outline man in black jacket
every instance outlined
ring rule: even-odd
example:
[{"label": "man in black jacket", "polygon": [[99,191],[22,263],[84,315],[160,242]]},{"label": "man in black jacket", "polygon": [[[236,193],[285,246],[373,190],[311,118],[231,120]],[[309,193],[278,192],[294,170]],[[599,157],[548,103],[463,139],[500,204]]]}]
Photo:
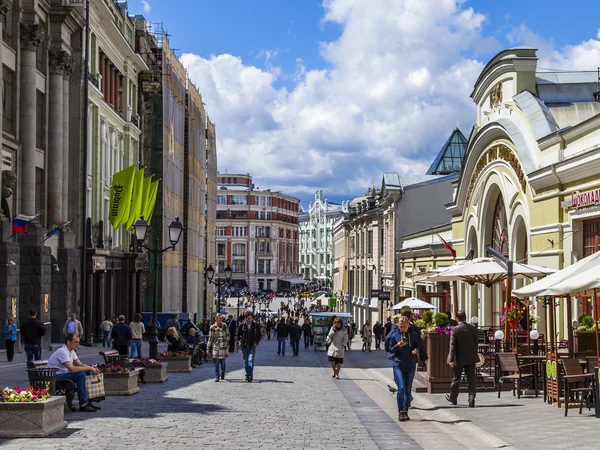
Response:
[{"label": "man in black jacket", "polygon": [[33,367],[32,361],[37,360],[35,361],[41,360],[42,347],[41,344],[41,338],[47,333],[44,325],[37,317],[37,313],[35,309],[29,309],[29,318],[22,323],[20,329],[23,337],[25,350],[27,358],[27,367]]},{"label": "man in black jacket", "polygon": [[245,378],[247,382],[252,382],[253,378],[254,360],[256,348],[258,346],[262,336],[260,325],[253,321],[253,314],[247,311],[245,320],[239,327],[239,333],[240,346],[242,350],[246,376]]},{"label": "man in black jacket", "polygon": [[121,355],[127,356],[129,353],[129,345],[132,338],[132,330],[128,325],[124,323],[125,319],[124,315],[120,315],[118,318],[118,323],[112,328],[111,333],[111,338],[113,341],[113,349],[118,351],[120,356]]},{"label": "man in black jacket", "polygon": [[286,341],[288,337],[289,333],[289,328],[286,323],[284,318],[281,318],[276,328],[276,330],[278,341],[278,349],[277,354],[285,356]]},{"label": "man in black jacket", "polygon": [[459,392],[459,386],[463,370],[465,371],[468,383],[468,397],[469,407],[475,407],[476,385],[476,380],[475,365],[479,360],[478,351],[478,338],[476,328],[466,322],[466,315],[464,311],[458,311],[456,317],[458,324],[452,330],[451,335],[449,352],[447,360],[448,364],[453,368],[453,380],[451,386],[451,393],[446,395],[446,399],[454,405],[456,405]]},{"label": "man in black jacket", "polygon": [[290,326],[289,330],[290,338],[290,342],[293,352],[293,356],[298,356],[299,352],[299,345],[302,332],[302,328],[298,325],[299,320],[297,317]]},{"label": "man in black jacket", "polygon": [[234,316],[230,315],[229,318],[228,328],[230,337],[229,344],[229,353],[233,353],[235,349],[235,342],[237,334],[237,321],[232,317]]}]

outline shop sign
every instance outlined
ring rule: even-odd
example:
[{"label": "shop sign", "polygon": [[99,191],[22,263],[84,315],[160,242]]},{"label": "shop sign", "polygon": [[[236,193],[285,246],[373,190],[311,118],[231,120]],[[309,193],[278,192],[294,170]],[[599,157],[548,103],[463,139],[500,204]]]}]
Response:
[{"label": "shop sign", "polygon": [[597,189],[589,191],[583,193],[577,192],[572,193],[570,200],[566,200],[561,203],[562,208],[565,209],[574,208],[574,209],[586,207],[591,206],[600,205],[600,189]]}]

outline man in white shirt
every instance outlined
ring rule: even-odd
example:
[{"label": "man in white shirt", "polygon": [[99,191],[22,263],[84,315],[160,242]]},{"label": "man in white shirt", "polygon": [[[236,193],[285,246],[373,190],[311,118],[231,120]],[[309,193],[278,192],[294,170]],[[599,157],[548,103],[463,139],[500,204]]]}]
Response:
[{"label": "man in white shirt", "polygon": [[65,337],[65,344],[49,357],[47,368],[52,368],[57,369],[57,373],[56,380],[70,379],[76,383],[79,402],[79,410],[86,412],[94,412],[100,408],[88,401],[88,396],[86,386],[86,374],[89,372],[96,374],[100,373],[98,369],[84,364],[80,361],[75,351],[79,344],[79,337],[69,332]]},{"label": "man in white shirt", "polygon": [[103,337],[102,346],[105,347],[111,347],[111,341],[110,336],[113,325],[112,320],[111,322],[107,316],[104,321],[101,323],[100,327],[103,333]]}]

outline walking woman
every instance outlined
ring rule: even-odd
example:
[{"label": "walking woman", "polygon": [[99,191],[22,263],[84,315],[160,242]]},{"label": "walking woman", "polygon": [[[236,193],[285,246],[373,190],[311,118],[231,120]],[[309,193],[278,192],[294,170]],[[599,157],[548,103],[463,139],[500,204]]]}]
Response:
[{"label": "walking woman", "polygon": [[11,316],[7,321],[3,328],[3,332],[5,341],[5,345],[7,357],[8,362],[12,362],[14,355],[14,346],[17,339],[17,328]]},{"label": "walking woman", "polygon": [[363,326],[361,334],[362,336],[363,344],[362,351],[365,351],[367,348],[370,353],[371,349],[371,346],[373,333],[372,333],[370,320],[367,320]]},{"label": "walking woman", "polygon": [[348,340],[348,334],[346,329],[343,325],[343,320],[337,316],[334,321],[332,328],[331,328],[326,341],[328,348],[327,352],[333,372],[332,378],[339,379],[339,373],[343,363],[344,353]]},{"label": "walking woman", "polygon": [[143,335],[145,332],[145,328],[143,322],[141,321],[142,317],[140,313],[135,313],[133,317],[133,321],[129,325],[132,331],[132,338],[130,346],[130,357],[134,358],[137,352],[137,358],[142,358],[142,351]]},{"label": "walking woman", "polygon": [[387,351],[387,358],[393,360],[393,373],[395,382],[397,386],[397,404],[399,415],[398,420],[403,422],[409,420],[408,411],[410,405],[412,389],[412,385],[417,363],[417,357],[421,344],[420,333],[416,327],[410,327],[409,319],[402,315],[399,319],[395,317],[390,334]]},{"label": "walking woman", "polygon": [[219,312],[215,317],[215,322],[211,327],[209,332],[208,351],[212,353],[215,377],[215,382],[219,382],[220,379],[223,380],[225,376],[226,364],[226,359],[229,355],[229,344],[230,334],[227,325],[222,321],[222,316]]}]

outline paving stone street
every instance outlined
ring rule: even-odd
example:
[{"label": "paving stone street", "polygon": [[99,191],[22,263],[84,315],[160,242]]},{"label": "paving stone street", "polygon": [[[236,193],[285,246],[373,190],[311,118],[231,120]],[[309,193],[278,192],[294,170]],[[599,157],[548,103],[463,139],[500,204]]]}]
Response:
[{"label": "paving stone street", "polygon": [[[73,449],[139,449],[297,449],[414,449],[571,448],[588,443],[590,431],[598,423],[586,409],[581,417],[575,408],[567,418],[558,410],[534,398],[515,399],[506,391],[498,401],[495,393],[478,393],[478,408],[467,408],[465,398],[460,396],[458,408],[447,404],[443,395],[415,394],[410,422],[400,424],[397,420],[395,397],[386,388],[393,383],[389,362],[382,352],[361,352],[358,339],[346,357],[340,380],[332,380],[325,352],[301,349],[299,356],[276,356],[276,340],[262,340],[256,355],[255,381],[251,384],[244,382],[241,353],[235,353],[228,358],[227,378],[224,382],[214,383],[211,361],[189,374],[170,374],[168,383],[143,385],[140,393],[130,397],[109,397],[100,404],[102,410],[95,413],[65,412],[68,428],[46,439],[17,439],[0,441],[1,449]],[[25,384],[23,355],[17,364],[0,363],[0,385]],[[98,347],[79,349],[83,362],[92,362],[98,359]],[[569,433],[556,433],[561,428]]]}]

